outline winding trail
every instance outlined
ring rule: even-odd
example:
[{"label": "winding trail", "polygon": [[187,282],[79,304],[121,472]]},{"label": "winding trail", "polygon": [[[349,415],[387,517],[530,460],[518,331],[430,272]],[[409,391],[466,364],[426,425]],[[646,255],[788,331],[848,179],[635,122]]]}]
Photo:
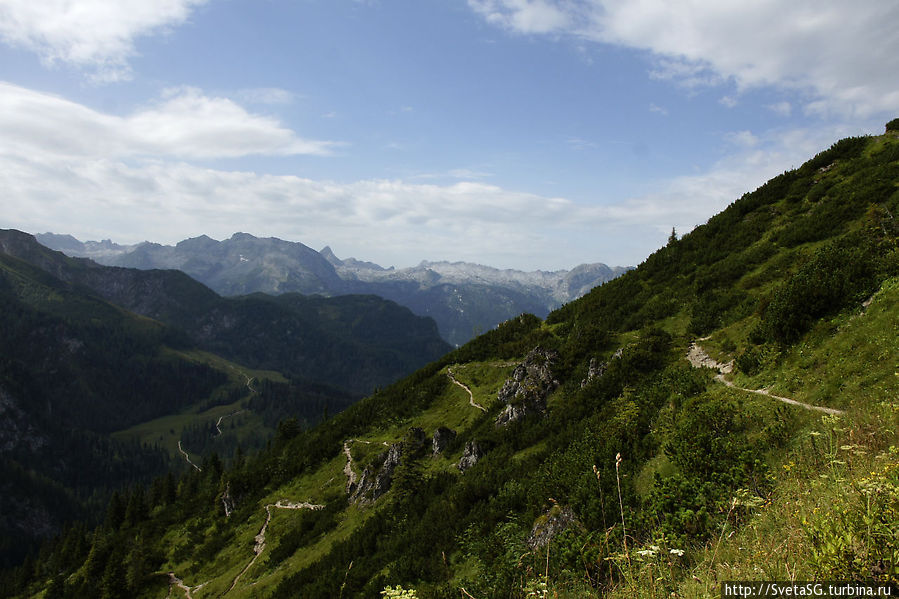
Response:
[{"label": "winding trail", "polygon": [[301,510],[299,509],[319,510],[323,509],[325,505],[313,504],[306,502],[295,503],[287,500],[279,500],[275,503],[266,505],[265,510],[267,515],[264,523],[258,534],[255,536],[254,555],[252,559],[242,571],[236,576],[226,594],[234,589],[240,579],[255,563],[266,547],[266,531],[272,517],[272,509]]},{"label": "winding trail", "polygon": [[471,406],[479,409],[486,413],[487,409],[480,405],[475,402],[474,403],[473,394],[470,388],[466,385],[457,380],[452,372],[452,370],[448,368],[447,371],[447,375],[453,383],[465,390],[468,394],[470,399],[469,402]]},{"label": "winding trail", "polygon": [[179,452],[183,455],[188,464],[189,464],[198,471],[202,473],[202,469],[191,460],[188,453],[182,448],[181,442],[179,439],[178,444],[178,448]]},{"label": "winding trail", "polygon": [[246,379],[246,385],[248,389],[250,392],[255,394],[257,392],[252,386],[252,381],[256,378],[254,377],[250,377],[244,373],[242,371],[241,373]]},{"label": "winding trail", "polygon": [[215,425],[216,430],[217,432],[216,437],[221,435],[222,433],[220,426],[224,418],[230,418],[239,414],[243,412],[243,409],[234,412],[230,414],[224,415],[219,417]]},{"label": "winding trail", "polygon": [[350,443],[354,441],[352,438],[343,443],[343,451],[347,458],[347,461],[344,467],[344,474],[347,476],[346,491],[349,495],[351,488],[355,485],[357,478],[356,474],[352,467],[352,458],[351,454]]},{"label": "winding trail", "polygon": [[[793,399],[775,395],[771,393],[766,389],[760,389],[756,390],[738,387],[724,376],[733,371],[733,361],[722,364],[711,358],[703,348],[694,341],[688,350],[687,359],[694,368],[712,368],[718,371],[715,379],[729,387],[777,400],[787,404],[797,406],[806,409],[834,415],[840,415],[846,413],[842,410],[804,403]],[[698,339],[702,341],[709,338]]]},{"label": "winding trail", "polygon": [[169,582],[169,592],[166,599],[171,599],[172,589],[176,587],[184,591],[186,599],[193,599],[192,593],[197,591],[204,587],[207,583],[204,583],[194,587],[190,587],[185,584],[182,579],[177,577],[174,572],[168,572]]}]

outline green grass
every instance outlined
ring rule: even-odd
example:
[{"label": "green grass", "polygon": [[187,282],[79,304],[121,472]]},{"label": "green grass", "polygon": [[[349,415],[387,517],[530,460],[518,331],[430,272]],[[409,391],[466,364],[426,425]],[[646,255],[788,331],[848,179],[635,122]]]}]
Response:
[{"label": "green grass", "polygon": [[[811,403],[827,403],[847,408],[846,416],[826,416],[792,407],[796,430],[785,450],[768,452],[772,491],[762,500],[733,503],[720,535],[702,546],[688,547],[682,559],[663,553],[635,561],[636,567],[612,593],[611,598],[719,597],[721,580],[791,580],[850,579],[866,572],[881,556],[887,564],[899,564],[899,345],[899,325],[895,317],[899,303],[899,278],[887,280],[866,311],[849,311],[823,324],[755,378],[743,377],[749,384],[772,384],[774,391]],[[759,422],[774,421],[769,400],[756,396],[743,398],[741,403]],[[640,480],[663,467],[663,457],[647,463]],[[737,398],[738,391],[717,384],[711,392]]]},{"label": "green grass", "polygon": [[[135,440],[142,444],[150,446],[158,446],[177,459],[181,457],[177,446],[183,430],[190,425],[217,422],[219,417],[228,416],[243,409],[242,403],[252,395],[247,385],[247,378],[254,380],[268,379],[274,382],[284,383],[288,381],[279,372],[249,369],[210,353],[198,350],[184,351],[166,350],[191,361],[206,364],[223,372],[228,375],[228,382],[221,386],[216,392],[229,388],[245,389],[245,395],[232,403],[215,406],[202,411],[203,402],[189,406],[180,413],[166,416],[137,424],[126,429],[112,433],[112,437],[119,440]],[[265,427],[259,418],[249,411],[244,411],[240,416],[240,427],[236,430],[238,438],[242,439],[264,431]],[[229,424],[227,420],[223,420],[223,425]]]}]

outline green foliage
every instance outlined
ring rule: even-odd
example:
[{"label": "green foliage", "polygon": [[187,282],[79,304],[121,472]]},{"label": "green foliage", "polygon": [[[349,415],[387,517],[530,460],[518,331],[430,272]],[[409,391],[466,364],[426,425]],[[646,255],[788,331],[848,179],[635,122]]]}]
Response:
[{"label": "green foliage", "polygon": [[882,246],[867,237],[857,235],[833,242],[819,249],[809,261],[799,267],[796,273],[777,289],[765,308],[759,328],[754,334],[756,339],[770,338],[781,343],[794,343],[817,319],[840,310],[851,303],[859,303],[876,289],[880,282],[893,267],[885,261]]},{"label": "green foliage", "polygon": [[[255,592],[273,597],[371,597],[413,593],[423,598],[459,597],[461,587],[475,597],[603,596],[619,589],[622,597],[707,596],[727,565],[718,551],[786,577],[797,568],[811,577],[861,577],[880,561],[897,564],[896,456],[873,459],[870,477],[840,457],[895,436],[895,408],[882,398],[895,396],[892,304],[874,302],[862,317],[847,314],[899,268],[896,235],[896,144],[887,138],[855,138],[839,142],[798,169],[780,175],[681,238],[675,238],[631,272],[551,314],[544,323],[531,314],[516,318],[313,427],[313,415],[282,421],[278,437],[256,455],[236,456],[230,469],[209,457],[199,472],[159,480],[147,492],[125,491],[109,506],[112,525],[60,542],[74,547],[49,570],[29,565],[18,588],[53,585],[55,572],[78,573],[65,592],[86,592],[117,571],[112,548],[139,540],[147,552],[121,555],[127,586],[174,565],[224,591],[231,581],[221,571],[237,572],[249,562],[260,510],[276,493],[326,504],[325,510],[281,514],[269,525],[264,577],[251,569]],[[537,344],[560,353],[553,375],[562,384],[549,398],[546,415],[496,427],[497,404],[458,419],[456,443],[436,457],[407,433],[414,426],[431,435],[456,397],[465,410],[468,400],[445,376],[448,365],[482,394]],[[818,414],[717,383],[707,369],[692,369],[683,358],[691,337],[707,335],[714,355],[735,355],[737,386],[749,376],[801,401],[853,407],[845,419],[857,421],[843,442],[834,429],[817,441]],[[373,442],[350,449],[357,467],[376,462],[382,440],[404,448],[389,491],[370,506],[346,505],[343,444],[348,438]],[[826,481],[841,498],[813,513],[794,511],[788,502],[802,500],[812,481]],[[260,384],[254,402],[275,414],[279,404],[300,406],[299,392],[273,383]],[[565,507],[576,520],[536,550],[528,541],[534,528]],[[475,467],[461,473],[456,466],[463,445],[473,439],[488,451]],[[774,531],[788,523],[793,536],[771,544],[747,529],[764,517]],[[833,335],[844,335],[848,346],[824,360],[815,347]],[[840,403],[817,402],[806,386],[814,381],[818,394],[852,394]],[[776,561],[759,537],[775,548],[792,544],[790,560]],[[221,513],[225,489],[237,506],[228,520]],[[878,410],[892,414],[892,426],[882,426]],[[756,552],[741,558],[742,547],[754,544]],[[872,318],[884,332],[870,335]]]}]

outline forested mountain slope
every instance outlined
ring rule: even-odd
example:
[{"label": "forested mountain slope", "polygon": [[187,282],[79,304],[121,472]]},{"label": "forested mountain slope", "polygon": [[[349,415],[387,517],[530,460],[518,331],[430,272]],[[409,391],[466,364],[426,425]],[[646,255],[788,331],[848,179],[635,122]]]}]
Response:
[{"label": "forested mountain slope", "polygon": [[[143,271],[99,266],[89,261],[72,259],[39,245],[31,236],[17,231],[0,231],[0,473],[0,564],[14,564],[39,539],[58,533],[64,522],[77,519],[94,521],[114,490],[149,480],[179,466],[182,441],[199,461],[217,451],[231,452],[238,444],[248,450],[265,444],[282,418],[293,416],[300,427],[343,409],[375,386],[389,383],[448,350],[432,321],[413,316],[407,309],[373,296],[348,296],[340,299],[308,298],[292,294],[274,298],[263,296],[226,300],[178,271]],[[230,362],[199,350],[212,350],[237,362]],[[251,370],[260,366],[276,372],[268,373]],[[227,416],[227,432],[219,426]]]},{"label": "forested mountain slope", "polygon": [[91,535],[73,530],[9,577],[8,595],[62,597],[375,597],[398,584],[418,597],[718,597],[722,580],[871,579],[899,581],[899,404],[899,221],[899,122],[893,121],[884,136],[847,139],[739,199],[699,228],[653,253],[641,266],[541,319],[526,315],[515,318],[306,432],[284,427],[269,448],[257,455],[183,476],[176,492],[143,494],[130,518],[111,505],[106,524]]},{"label": "forested mountain slope", "polygon": [[231,238],[219,241],[203,236],[184,240],[171,247],[147,242],[133,246],[119,246],[108,241],[83,243],[70,236],[47,233],[35,236],[39,242],[73,256],[89,257],[105,265],[145,269],[179,269],[224,296],[246,295],[259,292],[276,295],[286,293],[318,294],[328,296],[355,294],[373,294],[409,307],[416,315],[434,318],[444,339],[457,346],[509,318],[529,311],[541,316],[625,271],[623,267],[611,268],[601,263],[580,265],[570,271],[526,272],[493,268],[470,263],[424,262],[415,267],[395,269],[353,259],[340,260],[327,246],[320,253],[300,243],[273,238],[258,238],[246,233],[235,233]]},{"label": "forested mountain slope", "polygon": [[386,384],[444,354],[450,349],[440,338],[433,320],[415,316],[407,309],[385,300],[369,296],[349,296],[331,299],[288,294],[276,297],[257,294],[235,298],[222,298],[208,288],[177,270],[143,270],[102,266],[88,260],[68,258],[37,243],[32,236],[16,231],[0,231],[0,246],[5,252],[34,264],[64,281],[70,282],[130,311],[152,318],[184,332],[194,345],[251,367],[278,371],[298,379],[330,386],[360,395]]}]

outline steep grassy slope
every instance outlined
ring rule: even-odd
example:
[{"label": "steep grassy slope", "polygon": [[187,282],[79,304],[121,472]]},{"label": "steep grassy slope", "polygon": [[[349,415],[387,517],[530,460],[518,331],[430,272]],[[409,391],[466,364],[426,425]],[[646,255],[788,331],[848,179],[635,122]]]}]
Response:
[{"label": "steep grassy slope", "polygon": [[[111,509],[107,524],[89,539],[79,530],[64,537],[7,587],[18,595],[138,597],[377,597],[386,586],[402,585],[420,597],[633,596],[718,596],[720,580],[806,577],[899,580],[899,439],[897,322],[899,313],[899,138],[889,136],[843,140],[802,166],[749,193],[697,229],[656,252],[637,268],[541,320],[525,314],[504,324],[307,432],[284,424],[269,449],[226,470],[216,463],[182,478],[175,492],[152,491],[128,500],[144,507],[126,518]],[[443,426],[457,433],[436,456],[429,442]],[[688,350],[697,364],[719,362],[723,373],[690,364]]]}]

